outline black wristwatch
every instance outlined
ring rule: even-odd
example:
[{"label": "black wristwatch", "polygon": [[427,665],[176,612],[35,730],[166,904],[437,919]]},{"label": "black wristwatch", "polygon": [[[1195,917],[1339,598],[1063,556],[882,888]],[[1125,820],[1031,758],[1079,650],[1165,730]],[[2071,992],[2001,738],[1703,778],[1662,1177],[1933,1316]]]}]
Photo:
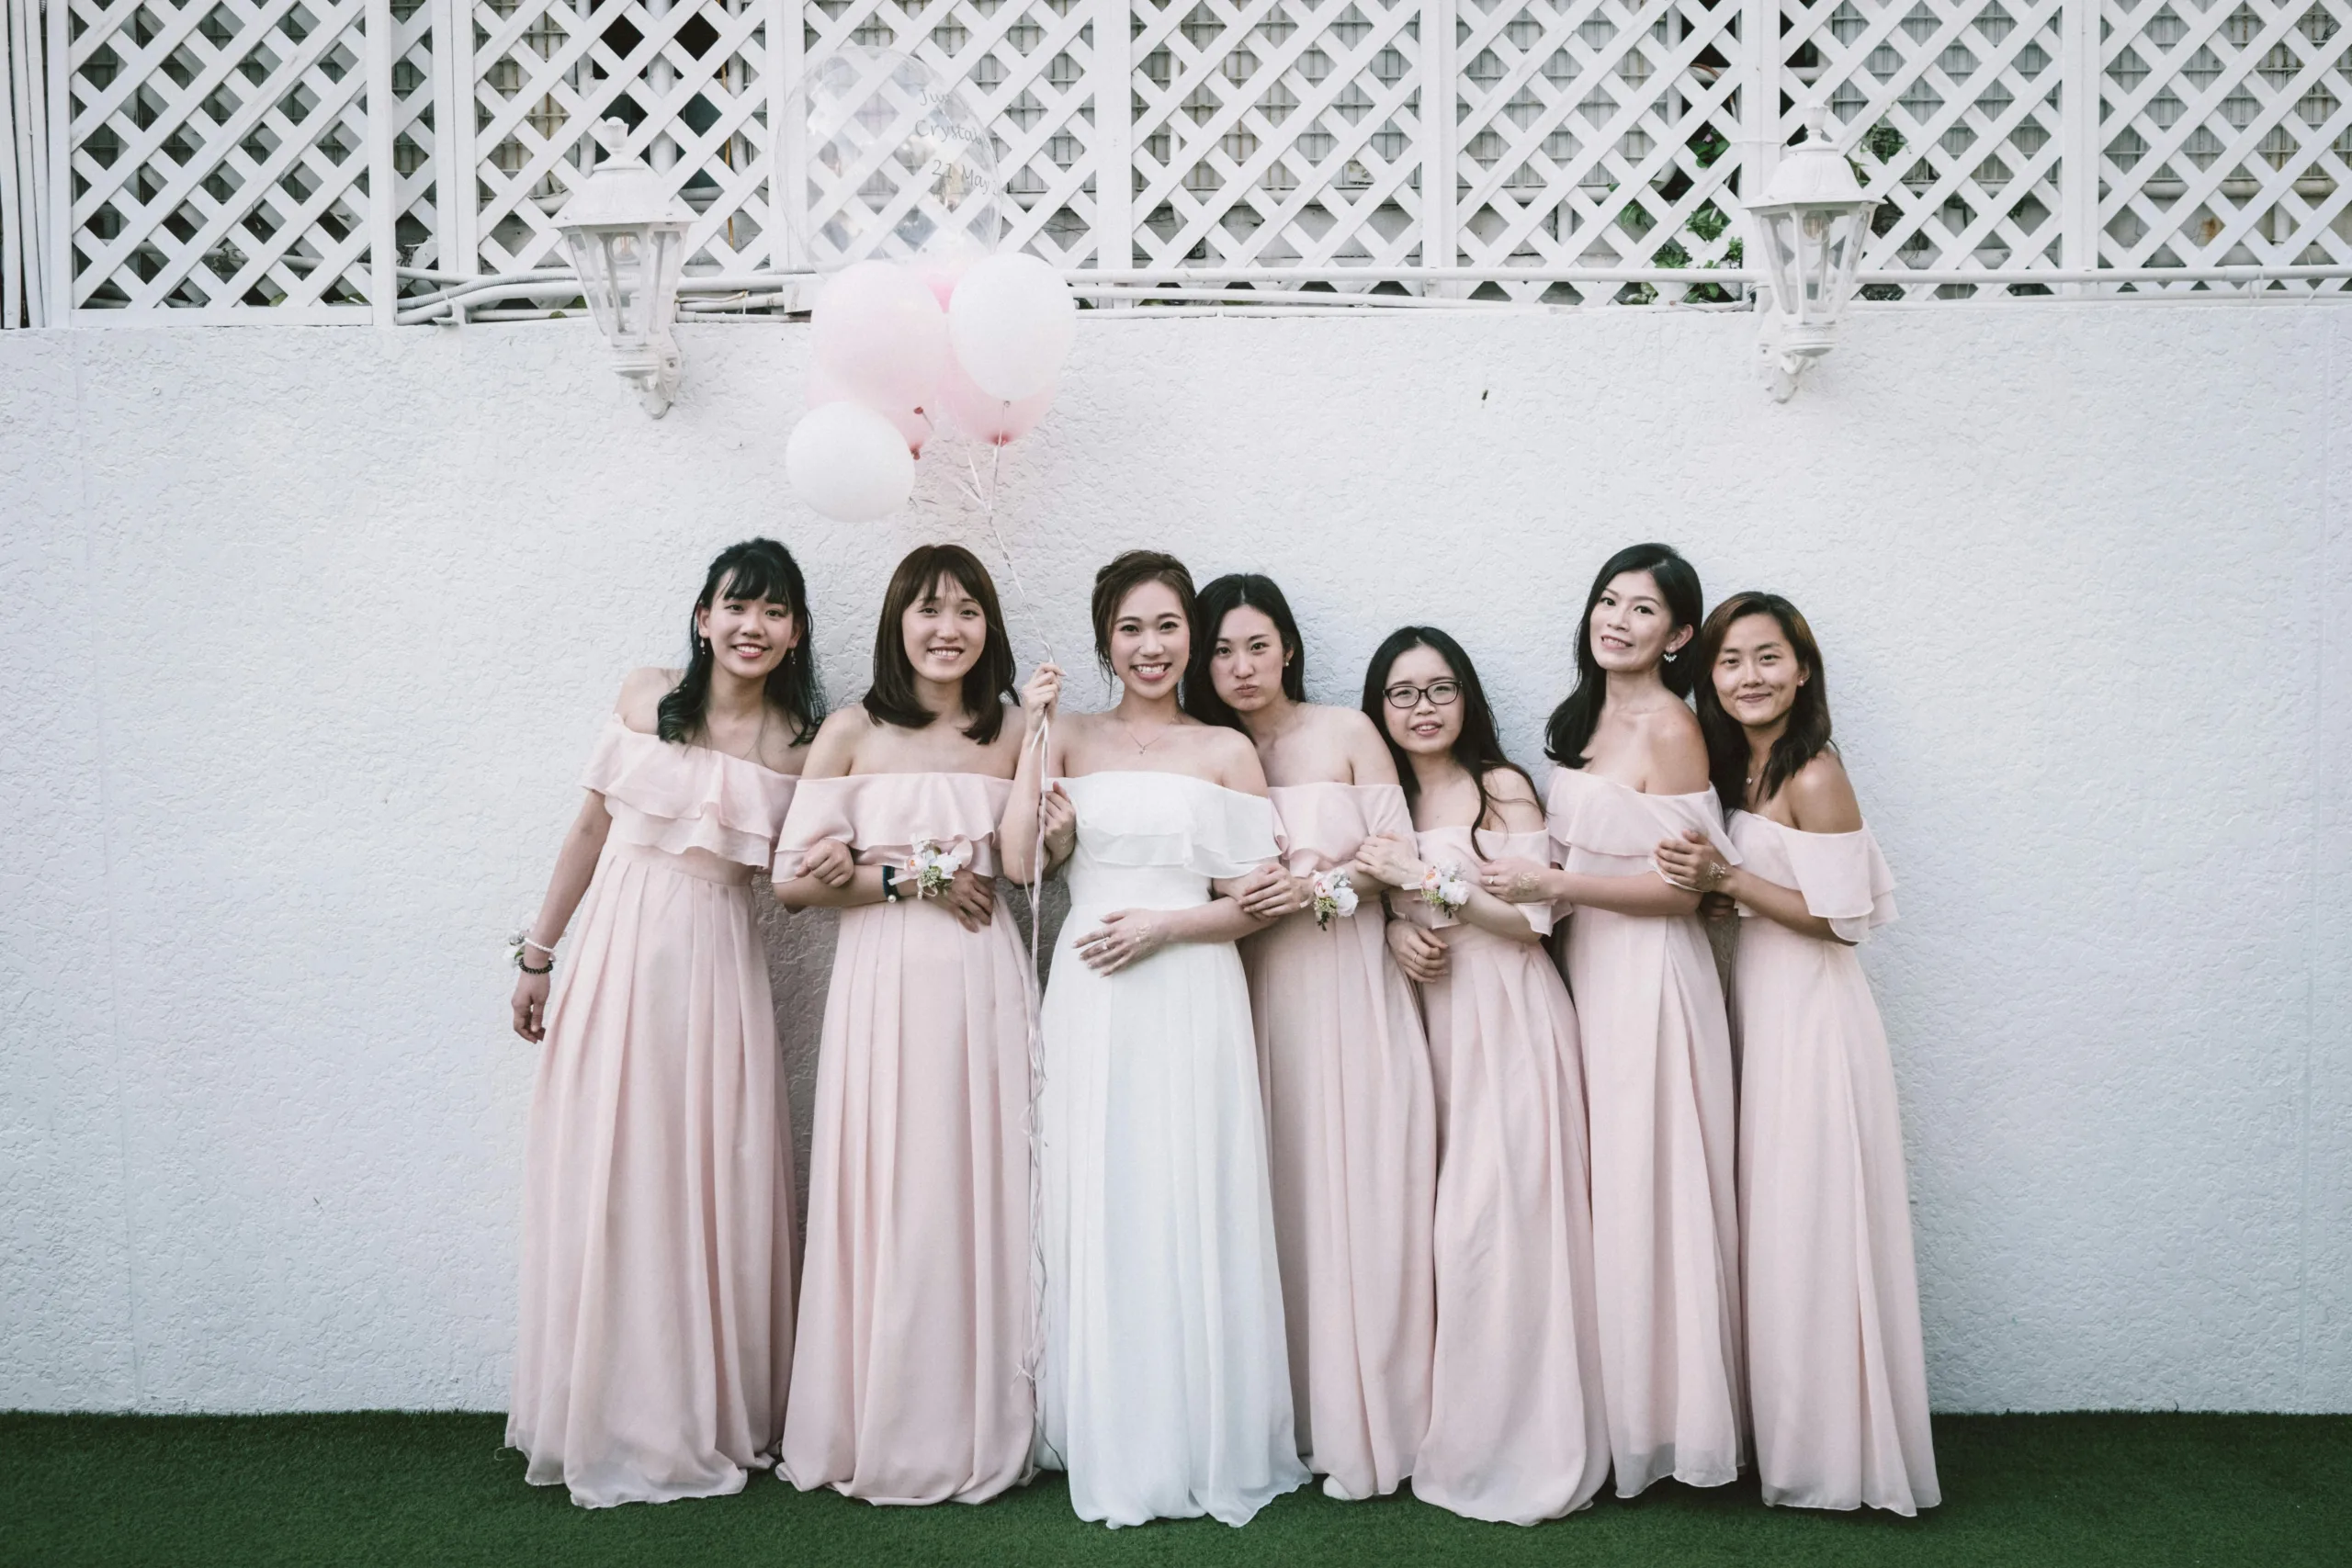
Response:
[{"label": "black wristwatch", "polygon": [[881,867],[881,885],[883,899],[886,904],[894,904],[901,900],[896,886],[895,867],[886,864]]}]

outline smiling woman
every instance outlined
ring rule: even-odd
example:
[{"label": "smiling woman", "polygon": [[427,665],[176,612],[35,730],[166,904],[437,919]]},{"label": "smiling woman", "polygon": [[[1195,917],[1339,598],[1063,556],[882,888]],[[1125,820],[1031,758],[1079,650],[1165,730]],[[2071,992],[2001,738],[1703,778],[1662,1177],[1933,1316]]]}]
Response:
[{"label": "smiling woman", "polygon": [[[820,709],[808,655],[807,595],[798,567],[782,545],[758,538],[729,547],[711,566],[693,614],[690,661],[683,671],[641,670],[629,676],[585,773],[585,796],[531,932],[518,942],[514,1030],[542,1047],[530,1114],[524,1212],[520,1325],[506,1442],[526,1453],[532,1483],[567,1485],[575,1503],[590,1506],[733,1493],[776,1451],[790,1363],[794,1191],[784,1138],[788,1123],[764,953],[749,883],[772,854]],[[572,962],[556,977],[556,946],[579,912]]]},{"label": "smiling woman", "polygon": [[[1274,818],[1257,753],[1244,735],[1184,715],[1176,699],[1196,629],[1192,578],[1173,557],[1131,551],[1098,573],[1093,604],[1097,655],[1123,689],[1110,713],[1054,718],[1049,744],[1025,750],[1001,839],[1024,875],[1042,812],[1048,859],[1069,862],[1070,907],[1043,1008],[1045,1084],[1040,1111],[1046,1287],[1040,1459],[1069,1472],[1071,1503],[1081,1517],[1119,1525],[1205,1514],[1235,1526],[1307,1478],[1295,1450],[1262,1113],[1248,991],[1234,942],[1261,923],[1220,886],[1275,863]],[[1060,672],[1047,664],[1033,678],[1024,705],[1033,734],[1055,716]]]},{"label": "smiling woman", "polygon": [[806,1269],[781,1472],[803,1491],[823,1485],[876,1503],[982,1501],[1027,1472],[1033,1416],[1020,1358],[1030,1340],[1030,1174],[1027,1139],[1029,971],[1012,919],[996,918],[997,830],[1022,743],[1022,727],[1005,722],[1014,663],[993,585],[976,557],[956,545],[915,549],[893,574],[876,629],[873,682],[863,702],[825,721],[780,837],[775,862],[775,894],[787,906],[842,909],[817,1077]]}]

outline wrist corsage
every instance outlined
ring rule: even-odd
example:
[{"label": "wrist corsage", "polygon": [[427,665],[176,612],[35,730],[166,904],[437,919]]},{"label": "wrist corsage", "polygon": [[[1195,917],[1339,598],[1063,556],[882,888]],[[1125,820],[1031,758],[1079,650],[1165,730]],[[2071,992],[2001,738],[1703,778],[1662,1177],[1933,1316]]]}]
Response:
[{"label": "wrist corsage", "polygon": [[1346,918],[1354,915],[1359,904],[1358,895],[1353,891],[1350,871],[1344,867],[1335,867],[1311,876],[1312,899],[1311,908],[1318,929],[1327,929],[1333,918]]},{"label": "wrist corsage", "polygon": [[1452,918],[1468,902],[1473,886],[1459,865],[1442,866],[1431,865],[1425,872],[1419,888],[1419,897],[1445,917]]},{"label": "wrist corsage", "polygon": [[955,874],[969,863],[970,854],[967,849],[944,849],[933,840],[920,840],[914,844],[912,857],[906,869],[915,879],[917,898],[928,898],[945,893],[952,885]]}]

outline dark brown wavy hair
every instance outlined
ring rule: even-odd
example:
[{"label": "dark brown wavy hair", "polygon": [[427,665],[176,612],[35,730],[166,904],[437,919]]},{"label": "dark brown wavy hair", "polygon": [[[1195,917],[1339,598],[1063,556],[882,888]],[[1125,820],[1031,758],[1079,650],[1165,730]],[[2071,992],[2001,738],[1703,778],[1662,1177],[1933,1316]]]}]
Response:
[{"label": "dark brown wavy hair", "polygon": [[1817,642],[1804,616],[1785,597],[1756,591],[1743,591],[1721,602],[1706,618],[1697,640],[1696,710],[1708,751],[1712,782],[1726,812],[1747,808],[1746,780],[1750,753],[1746,728],[1722,706],[1711,676],[1729,629],[1736,621],[1753,615],[1774,618],[1807,677],[1798,688],[1782,735],[1772,744],[1758,785],[1758,804],[1769,800],[1813,758],[1834,748],[1824,668]]},{"label": "dark brown wavy hair", "polygon": [[886,592],[876,637],[872,682],[862,705],[875,720],[911,729],[925,728],[935,717],[917,697],[915,671],[905,648],[903,618],[910,608],[931,597],[942,581],[952,581],[979,605],[986,622],[982,654],[961,681],[961,701],[972,722],[962,733],[979,745],[992,744],[1001,731],[1005,701],[1012,696],[1016,664],[991,578],[973,552],[956,544],[921,545],[906,556],[897,568]]}]

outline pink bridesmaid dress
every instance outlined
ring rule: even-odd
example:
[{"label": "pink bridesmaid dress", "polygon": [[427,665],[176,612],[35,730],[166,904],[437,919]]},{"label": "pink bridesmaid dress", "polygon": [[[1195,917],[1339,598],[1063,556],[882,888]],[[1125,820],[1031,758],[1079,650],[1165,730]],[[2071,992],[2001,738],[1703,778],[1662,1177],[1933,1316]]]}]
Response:
[{"label": "pink bridesmaid dress", "polygon": [[[1361,1498],[1390,1493],[1409,1474],[1427,1424],[1435,1316],[1430,1229],[1436,1183],[1436,1124],[1428,1047],[1410,987],[1386,950],[1378,899],[1366,897],[1356,914],[1318,928],[1311,910],[1294,914],[1240,944],[1255,1025],[1260,1078],[1267,1112],[1272,1189],[1299,1450],[1333,1495]],[[1413,831],[1400,787],[1318,782],[1270,791],[1285,834],[1287,869],[1303,876],[1348,863],[1367,835]]]},{"label": "pink bridesmaid dress", "polygon": [[[1836,1509],[1871,1506],[1908,1516],[1940,1501],[1932,1450],[1901,1130],[1886,1036],[1856,953],[1842,942],[1809,937],[1743,908],[1733,994],[1743,1074],[1738,1163],[1757,1465],[1767,1504]],[[1740,811],[1729,829],[1749,874],[1802,893],[1807,908],[1851,943],[1894,918],[1894,879],[1868,828],[1846,834],[1810,834]]]},{"label": "pink bridesmaid dress", "polygon": [[[1605,1482],[1611,1462],[1593,1287],[1593,1240],[1577,1012],[1541,944],[1514,942],[1465,923],[1446,923],[1415,894],[1391,895],[1400,917],[1445,929],[1447,972],[1421,993],[1435,1078],[1442,1139],[1434,1226],[1437,1318],[1430,1417],[1412,1473],[1415,1495],[1468,1517],[1527,1525],[1585,1507]],[[1506,834],[1444,827],[1417,836],[1423,863],[1472,869],[1480,858],[1544,855],[1543,833]],[[1536,931],[1551,927],[1549,908],[1524,907]]]},{"label": "pink bridesmaid dress", "polygon": [[[1733,1482],[1743,1460],[1734,1076],[1724,1001],[1709,942],[1696,916],[1643,917],[1577,906],[1570,916],[1564,961],[1582,1033],[1590,1132],[1596,1283],[1603,1372],[1617,1494],[1631,1497],[1665,1476],[1704,1487]],[[1582,770],[1557,769],[1552,777],[1546,812],[1555,863],[1575,874],[1653,876],[1656,844],[1692,828],[1706,832],[1736,862],[1714,794],[1650,795]]]},{"label": "pink bridesmaid dress", "polygon": [[794,1190],[786,1141],[789,1124],[764,950],[754,919],[752,868],[766,865],[794,789],[791,777],[709,749],[664,743],[612,719],[582,781],[605,797],[612,826],[552,987],[530,1115],[524,1206],[520,1331],[505,1442],[527,1454],[530,1483],[564,1485],[586,1507],[736,1493],[750,1470],[770,1467],[782,1427],[792,1342]]},{"label": "pink bridesmaid dress", "polygon": [[[1032,980],[1018,928],[1001,904],[988,927],[968,932],[942,903],[915,898],[909,875],[901,900],[842,910],[817,1077],[808,1211],[797,1358],[781,1454],[781,1472],[804,1491],[823,1485],[881,1505],[986,1500],[1028,1475],[1034,1407],[1022,1360],[1031,1337],[1028,1018]],[[797,876],[802,854],[825,839],[847,842],[860,863],[907,866],[919,840],[968,852],[978,874],[996,875],[995,835],[1011,782],[975,773],[921,773],[809,780],[801,784],[776,851],[776,877]]]}]

